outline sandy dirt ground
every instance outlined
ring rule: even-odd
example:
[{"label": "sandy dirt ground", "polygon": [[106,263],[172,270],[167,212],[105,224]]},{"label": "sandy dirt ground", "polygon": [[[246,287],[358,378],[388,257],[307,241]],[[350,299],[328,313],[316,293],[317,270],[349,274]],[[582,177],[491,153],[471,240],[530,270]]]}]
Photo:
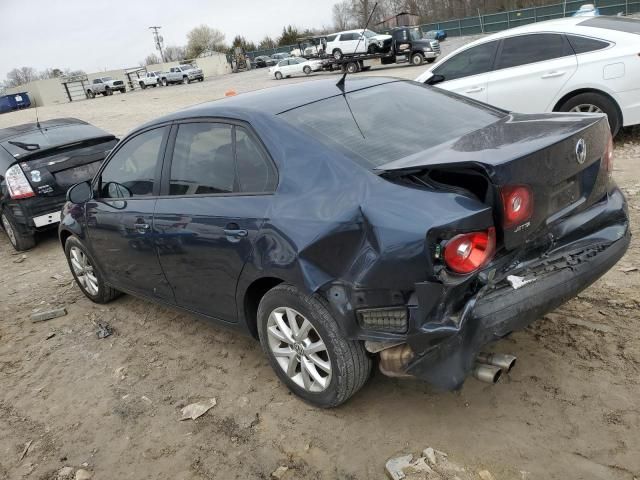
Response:
[{"label": "sandy dirt ground", "polygon": [[[640,304],[640,271],[622,271],[640,266],[638,227],[640,220],[640,130],[625,132],[616,142],[615,178],[628,196],[635,237],[626,256],[602,279],[566,305],[495,346],[496,350],[518,355],[518,366],[495,387],[469,379],[458,393],[438,393],[418,381],[389,379],[376,373],[364,389],[343,407],[327,411],[315,409],[292,396],[277,379],[255,340],[177,311],[125,295],[107,306],[93,305],[73,283],[55,232],[39,236],[39,245],[23,257],[14,253],[4,234],[0,239],[0,479],[56,479],[64,466],[72,479],[79,468],[98,479],[268,479],[279,466],[287,467],[283,479],[382,479],[387,458],[420,451],[429,446],[445,452],[473,478],[486,469],[497,479],[633,479],[640,476],[640,336],[637,329]],[[198,84],[153,89],[40,109],[40,119],[74,115],[122,136],[141,122],[186,106],[222,97],[229,88],[241,92],[275,85],[324,78],[324,74],[275,82],[262,70],[214,78]],[[214,397],[218,404],[198,420],[179,421],[182,406]],[[40,323],[31,323],[32,312],[59,306],[67,308],[67,316]],[[33,109],[0,116],[0,128],[33,120]],[[413,78],[424,68],[404,67],[371,72]],[[105,340],[96,338],[96,322],[108,322],[116,332]]]}]

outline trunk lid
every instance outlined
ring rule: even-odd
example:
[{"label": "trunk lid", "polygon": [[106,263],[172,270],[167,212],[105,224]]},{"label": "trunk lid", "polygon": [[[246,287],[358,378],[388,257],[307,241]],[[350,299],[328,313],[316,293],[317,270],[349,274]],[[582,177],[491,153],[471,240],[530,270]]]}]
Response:
[{"label": "trunk lid", "polygon": [[[394,176],[409,175],[435,179],[437,183],[474,190],[472,176],[464,180],[465,172],[480,174],[491,183],[482,200],[492,205],[496,221],[496,228],[503,233],[505,248],[511,249],[542,233],[556,220],[579,211],[599,201],[606,195],[609,183],[609,174],[603,167],[603,158],[607,147],[609,127],[605,116],[572,114],[536,115],[512,114],[489,126],[402,159],[381,166],[378,170]],[[533,193],[533,213],[528,222],[502,229],[502,202],[499,188],[510,185],[527,185]],[[584,158],[577,152],[582,139],[586,148]]]}]

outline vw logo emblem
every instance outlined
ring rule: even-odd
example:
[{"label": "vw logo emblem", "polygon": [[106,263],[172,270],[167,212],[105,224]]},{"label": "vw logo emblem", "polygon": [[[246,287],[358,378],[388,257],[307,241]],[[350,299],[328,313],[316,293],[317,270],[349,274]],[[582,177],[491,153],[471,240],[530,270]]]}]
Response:
[{"label": "vw logo emblem", "polygon": [[581,138],[577,143],[576,146],[575,150],[577,162],[582,165],[585,162],[587,153],[586,143],[584,139]]}]

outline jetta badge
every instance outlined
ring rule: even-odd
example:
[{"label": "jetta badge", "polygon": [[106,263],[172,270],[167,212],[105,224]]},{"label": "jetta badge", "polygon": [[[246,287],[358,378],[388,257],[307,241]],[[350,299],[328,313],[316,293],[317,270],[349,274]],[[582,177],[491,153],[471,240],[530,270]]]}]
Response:
[{"label": "jetta badge", "polygon": [[586,143],[584,139],[581,138],[581,139],[577,142],[575,150],[577,162],[582,165],[585,162],[587,153]]}]

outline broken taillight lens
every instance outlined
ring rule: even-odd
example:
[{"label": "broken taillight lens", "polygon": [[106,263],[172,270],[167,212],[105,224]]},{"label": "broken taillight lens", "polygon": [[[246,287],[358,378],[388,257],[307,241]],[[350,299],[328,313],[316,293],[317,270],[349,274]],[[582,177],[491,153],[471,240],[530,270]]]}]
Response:
[{"label": "broken taillight lens", "polygon": [[533,212],[533,195],[531,190],[528,186],[522,185],[515,185],[513,186],[505,186],[500,189],[502,199],[504,216],[503,219],[503,224],[505,228],[524,223],[530,218]]},{"label": "broken taillight lens", "polygon": [[603,167],[610,177],[613,171],[613,154],[614,150],[613,139],[611,134],[609,131],[608,135],[607,146],[603,156]]},{"label": "broken taillight lens", "polygon": [[8,169],[5,174],[5,181],[12,199],[21,199],[36,196],[24,173],[20,166],[16,164]]},{"label": "broken taillight lens", "polygon": [[496,242],[495,228],[491,227],[486,231],[474,232],[457,235],[447,242],[444,249],[444,260],[448,268],[454,272],[461,274],[468,274],[473,272],[486,265],[493,257],[495,252]]}]

